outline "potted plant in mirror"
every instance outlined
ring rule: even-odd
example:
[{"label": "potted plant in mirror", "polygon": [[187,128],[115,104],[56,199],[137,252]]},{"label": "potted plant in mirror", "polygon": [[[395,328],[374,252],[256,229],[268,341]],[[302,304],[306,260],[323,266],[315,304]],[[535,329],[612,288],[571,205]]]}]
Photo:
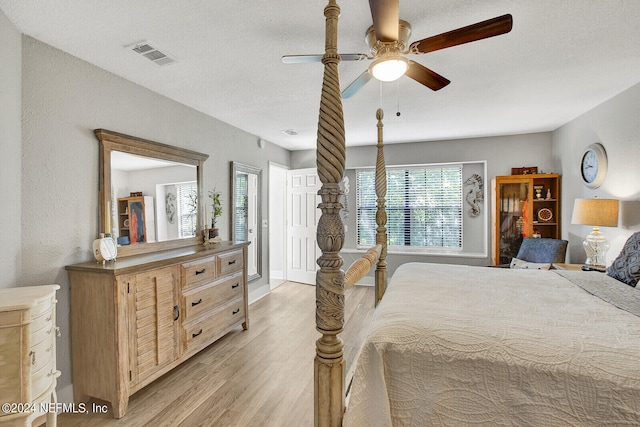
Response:
[{"label": "potted plant in mirror", "polygon": [[212,203],[211,229],[209,231],[209,238],[211,239],[219,236],[219,231],[217,227],[216,228],[217,219],[221,216],[222,212],[221,193],[216,191],[214,187],[214,190],[209,190],[209,198],[211,199]]}]

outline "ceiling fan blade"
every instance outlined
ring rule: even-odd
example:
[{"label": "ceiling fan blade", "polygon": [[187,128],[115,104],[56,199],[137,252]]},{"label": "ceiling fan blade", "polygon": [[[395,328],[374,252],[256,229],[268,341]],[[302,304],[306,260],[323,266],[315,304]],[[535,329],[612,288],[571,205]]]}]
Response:
[{"label": "ceiling fan blade", "polygon": [[323,55],[286,55],[282,57],[282,62],[286,64],[297,63],[302,63],[321,62]]},{"label": "ceiling fan blade", "polygon": [[410,60],[410,64],[405,74],[405,75],[435,91],[439,90],[448,85],[450,81],[444,77],[418,63]]},{"label": "ceiling fan blade", "polygon": [[[321,62],[324,55],[286,55],[282,57],[282,62],[286,64],[297,63],[304,63]],[[357,53],[351,54],[340,54],[341,60],[344,61],[359,61],[367,59],[371,59],[367,54]]]},{"label": "ceiling fan blade", "polygon": [[370,80],[372,79],[372,76],[367,69],[350,84],[347,88],[342,91],[341,96],[344,99],[348,98],[352,96],[363,86]]},{"label": "ceiling fan blade", "polygon": [[392,42],[398,40],[399,18],[399,0],[369,0],[375,34],[377,39],[382,42]]},{"label": "ceiling fan blade", "polygon": [[491,19],[427,38],[412,43],[409,50],[415,53],[426,53],[491,37],[507,33],[511,31],[513,23],[512,15],[508,14]]}]

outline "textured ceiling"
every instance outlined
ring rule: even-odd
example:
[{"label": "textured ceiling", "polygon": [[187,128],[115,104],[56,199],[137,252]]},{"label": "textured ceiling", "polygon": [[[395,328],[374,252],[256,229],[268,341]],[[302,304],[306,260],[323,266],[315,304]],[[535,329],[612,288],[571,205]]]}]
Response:
[{"label": "textured ceiling", "polygon": [[[405,76],[395,83],[381,84],[373,80],[352,98],[343,100],[347,145],[373,144],[376,140],[375,111],[379,107],[385,108],[385,143],[502,135],[553,130],[640,81],[640,0],[492,0],[400,0],[400,17],[412,25],[410,42],[511,12],[514,30],[508,34],[411,58],[450,79],[452,84],[434,93]],[[319,63],[282,65],[281,55],[324,53],[324,0],[243,0],[227,1],[84,0],[80,1],[0,0],[0,8],[21,32],[193,108],[288,149],[314,148],[323,68]],[[338,0],[342,10],[339,27],[339,51],[345,53],[369,53],[363,36],[371,21],[367,0]],[[177,64],[160,67],[124,47],[143,39],[179,59]],[[369,61],[340,63],[341,86],[345,87],[367,67]],[[291,137],[281,131],[294,128],[299,134]]]}]

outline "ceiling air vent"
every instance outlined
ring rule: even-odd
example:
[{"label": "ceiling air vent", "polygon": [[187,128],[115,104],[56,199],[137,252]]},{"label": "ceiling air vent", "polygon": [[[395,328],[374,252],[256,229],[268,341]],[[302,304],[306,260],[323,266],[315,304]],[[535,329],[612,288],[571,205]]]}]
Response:
[{"label": "ceiling air vent", "polygon": [[135,52],[145,57],[156,64],[160,66],[168,65],[177,62],[176,59],[171,57],[167,54],[159,50],[146,42],[140,42],[129,46]]}]

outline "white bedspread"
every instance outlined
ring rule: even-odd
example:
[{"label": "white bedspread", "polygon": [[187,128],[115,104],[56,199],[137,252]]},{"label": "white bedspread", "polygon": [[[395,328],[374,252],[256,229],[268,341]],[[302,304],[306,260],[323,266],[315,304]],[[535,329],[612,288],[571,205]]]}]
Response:
[{"label": "white bedspread", "polygon": [[591,295],[552,271],[520,270],[452,265],[411,263],[398,268],[382,301],[377,309],[357,366],[344,423],[348,427],[416,426],[577,426],[640,425],[640,317],[619,309]]}]

